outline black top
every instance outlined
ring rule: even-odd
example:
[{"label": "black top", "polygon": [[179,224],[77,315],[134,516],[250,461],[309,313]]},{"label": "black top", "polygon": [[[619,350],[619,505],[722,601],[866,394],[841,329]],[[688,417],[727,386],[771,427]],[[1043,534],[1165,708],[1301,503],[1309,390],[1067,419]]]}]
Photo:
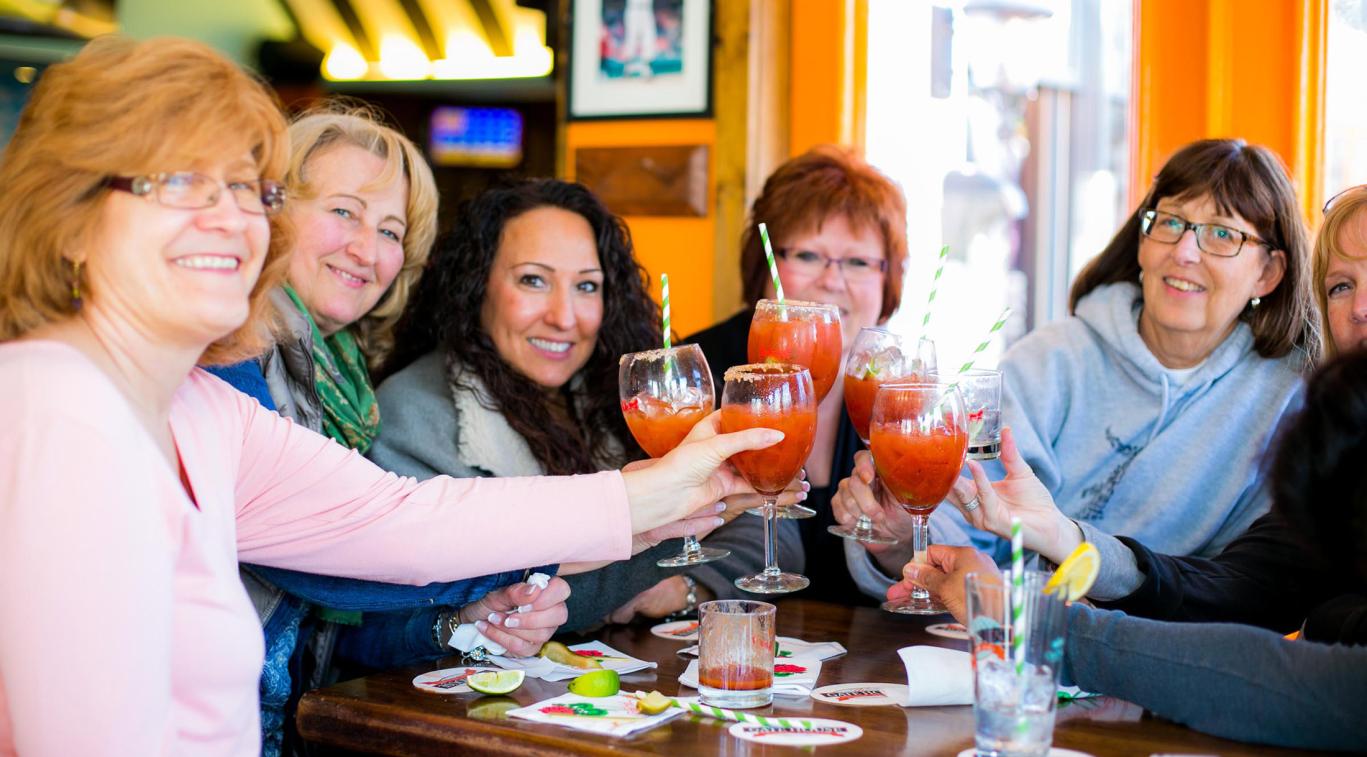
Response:
[{"label": "black top", "polygon": [[[839,481],[852,474],[854,462],[854,454],[864,447],[842,406],[831,471],[830,486],[812,489],[804,504],[817,512],[816,516],[798,521],[805,558],[805,574],[812,584],[806,589],[791,595],[848,605],[877,605],[859,590],[848,570],[844,550],[844,539],[829,533],[827,527],[836,523],[830,503]],[[748,334],[753,311],[748,309],[683,341],[700,345],[707,358],[719,404],[724,385],[724,373],[730,367],[748,363]],[[789,561],[779,553],[780,567]]]},{"label": "black top", "polygon": [[1098,606],[1160,620],[1206,622],[1236,622],[1264,627],[1285,633],[1304,626],[1305,639],[1329,643],[1367,644],[1367,587],[1327,568],[1311,548],[1304,544],[1275,509],[1256,521],[1214,558],[1180,557],[1155,553],[1130,537],[1118,537],[1132,550],[1145,579],[1138,590],[1116,602],[1097,602]]}]

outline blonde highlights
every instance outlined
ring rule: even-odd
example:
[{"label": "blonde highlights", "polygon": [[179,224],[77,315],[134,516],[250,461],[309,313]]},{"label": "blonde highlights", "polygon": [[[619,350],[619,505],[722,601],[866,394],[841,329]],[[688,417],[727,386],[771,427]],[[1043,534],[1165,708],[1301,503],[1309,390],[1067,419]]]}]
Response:
[{"label": "blonde highlights", "polygon": [[[1326,357],[1331,359],[1337,356],[1337,351],[1330,334],[1327,310],[1328,305],[1325,284],[1331,257],[1347,260],[1359,260],[1360,258],[1350,255],[1341,243],[1341,238],[1346,234],[1360,234],[1362,230],[1351,223],[1354,217],[1367,206],[1367,185],[1347,189],[1333,200],[1317,232],[1312,253],[1312,277],[1314,298],[1319,311],[1321,331],[1325,336],[1323,349]],[[1367,238],[1359,237],[1356,241],[1363,247],[1367,248]]]}]

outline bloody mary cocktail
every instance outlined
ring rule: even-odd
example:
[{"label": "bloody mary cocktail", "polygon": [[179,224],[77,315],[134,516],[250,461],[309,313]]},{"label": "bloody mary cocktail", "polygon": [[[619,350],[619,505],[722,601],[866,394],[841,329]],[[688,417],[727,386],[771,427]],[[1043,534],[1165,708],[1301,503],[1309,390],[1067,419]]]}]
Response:
[{"label": "bloody mary cocktail", "polygon": [[813,446],[816,423],[815,407],[784,412],[776,412],[744,406],[723,406],[721,414],[721,431],[725,433],[752,428],[770,428],[784,432],[784,439],[771,447],[738,453],[731,458],[731,462],[753,488],[761,494],[778,495],[800,472]]},{"label": "bloody mary cocktail", "polygon": [[665,401],[646,396],[639,395],[623,405],[623,415],[632,434],[645,452],[653,458],[661,457],[677,447],[697,423],[713,411],[711,401],[705,407],[697,405],[676,406]]},{"label": "bloody mary cocktail", "polygon": [[749,333],[747,348],[748,359],[753,363],[788,363],[809,368],[819,404],[831,389],[840,370],[842,339],[839,309],[834,305],[788,300],[781,304],[772,300],[761,300],[756,306]]},{"label": "bloody mary cocktail", "polygon": [[871,446],[877,470],[884,484],[908,512],[931,513],[948,494],[958,476],[966,454],[968,437],[964,429],[932,428],[928,434],[916,433],[906,425],[894,422],[872,425]]}]

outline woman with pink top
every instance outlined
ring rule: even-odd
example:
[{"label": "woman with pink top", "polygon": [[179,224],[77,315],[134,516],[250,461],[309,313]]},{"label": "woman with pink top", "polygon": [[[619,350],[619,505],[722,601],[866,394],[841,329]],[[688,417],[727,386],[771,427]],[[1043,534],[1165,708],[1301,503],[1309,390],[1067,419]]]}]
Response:
[{"label": "woman with pink top", "polygon": [[236,361],[262,351],[270,332],[267,293],[282,280],[289,240],[269,234],[267,218],[286,202],[278,184],[287,160],[286,124],[264,87],[198,42],[102,38],[44,73],[0,162],[0,479],[0,715],[0,754],[252,754],[258,749],[257,682],[262,662],[262,631],[237,575],[237,560],[318,573],[414,584],[454,580],[533,564],[626,558],[640,544],[715,526],[718,500],[745,487],[722,466],[731,453],[770,445],[781,435],[768,429],[724,436],[705,423],[669,457],[627,471],[561,478],[435,479],[422,483],[383,472],[357,454],[277,416],[195,366]]}]

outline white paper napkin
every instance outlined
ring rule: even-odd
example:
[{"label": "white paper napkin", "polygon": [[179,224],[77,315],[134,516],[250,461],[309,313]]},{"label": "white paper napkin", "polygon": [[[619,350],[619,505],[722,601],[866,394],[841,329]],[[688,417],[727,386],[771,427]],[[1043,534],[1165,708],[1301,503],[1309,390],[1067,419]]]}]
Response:
[{"label": "white paper napkin", "polygon": [[[780,637],[776,638],[779,646],[778,656],[784,658],[806,658],[820,660],[825,660],[847,653],[846,647],[837,642],[810,642],[791,637]],[[697,644],[680,650],[678,654],[697,656],[699,648]]]},{"label": "white paper napkin", "polygon": [[535,722],[548,723],[575,729],[615,736],[624,736],[656,726],[682,714],[683,710],[669,707],[663,714],[647,715],[637,709],[637,699],[632,695],[620,694],[609,697],[585,697],[573,694],[565,694],[525,707],[509,711],[507,715]]},{"label": "white paper napkin", "polygon": [[[560,664],[542,657],[516,658],[494,656],[488,661],[504,669],[523,670],[527,676],[552,681],[570,680],[588,671],[586,669]],[[649,668],[655,668],[658,664],[631,657],[598,641],[569,646],[570,650],[599,660],[602,668],[614,670],[621,674],[625,674]]]},{"label": "white paper napkin", "polygon": [[[774,683],[772,689],[774,694],[788,696],[808,696],[816,685],[821,669],[821,661],[813,658],[776,658]],[[698,686],[699,661],[693,659],[678,680],[681,685],[697,690]]]},{"label": "white paper napkin", "polygon": [[[478,647],[483,647],[489,655],[504,655],[507,651],[505,647],[491,640],[477,630],[474,624],[460,624],[448,642],[448,646],[467,653]],[[543,590],[548,588],[550,576],[543,573],[537,572],[528,577],[526,583],[534,585]],[[517,608],[513,611],[520,614],[525,608],[530,609],[531,605],[525,605]]]},{"label": "white paper napkin", "polygon": [[[898,650],[899,655],[903,661],[907,676],[908,699],[902,706],[972,705],[974,696],[971,654],[964,651],[931,646],[911,646]],[[1096,695],[1071,686],[1059,688],[1059,695],[1068,698],[1082,698]]]}]

